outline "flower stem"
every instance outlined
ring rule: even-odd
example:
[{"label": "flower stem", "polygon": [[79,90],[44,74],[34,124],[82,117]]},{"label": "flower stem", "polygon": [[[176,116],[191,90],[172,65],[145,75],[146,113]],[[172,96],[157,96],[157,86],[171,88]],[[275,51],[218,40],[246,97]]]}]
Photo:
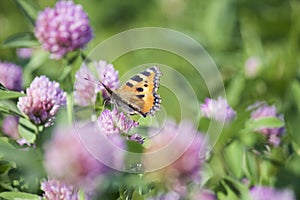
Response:
[{"label": "flower stem", "polygon": [[67,115],[68,123],[71,124],[72,124],[73,120],[73,95],[72,97],[73,93],[68,93],[67,96]]}]

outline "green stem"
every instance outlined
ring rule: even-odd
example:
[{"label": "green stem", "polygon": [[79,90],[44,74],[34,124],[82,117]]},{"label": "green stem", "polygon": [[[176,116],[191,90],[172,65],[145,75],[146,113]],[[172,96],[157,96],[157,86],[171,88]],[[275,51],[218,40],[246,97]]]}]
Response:
[{"label": "green stem", "polygon": [[81,50],[80,52],[81,60],[84,62],[92,62],[92,60],[87,57]]},{"label": "green stem", "polygon": [[36,139],[35,138],[35,143],[36,147],[42,147],[42,143],[41,134],[42,136],[41,132],[44,130],[44,126],[35,125],[35,127],[36,127],[34,131],[35,131]]},{"label": "green stem", "polygon": [[68,123],[71,124],[72,124],[73,120],[73,93],[71,92],[72,93],[68,93],[67,96],[67,115]]},{"label": "green stem", "polygon": [[135,189],[135,187],[129,187],[127,191],[127,194],[125,199],[128,200],[132,200],[134,191]]}]

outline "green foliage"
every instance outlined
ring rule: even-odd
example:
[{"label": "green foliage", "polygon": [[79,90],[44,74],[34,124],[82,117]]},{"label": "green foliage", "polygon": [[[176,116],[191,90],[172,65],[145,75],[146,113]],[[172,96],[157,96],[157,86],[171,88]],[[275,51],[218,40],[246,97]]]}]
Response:
[{"label": "green foliage", "polygon": [[0,90],[0,100],[8,99],[19,98],[17,97],[27,96],[23,93],[12,91],[4,90]]},{"label": "green foliage", "polygon": [[272,128],[279,128],[284,126],[284,122],[281,120],[275,117],[264,117],[266,118],[254,119],[248,120],[246,124],[245,125],[245,129],[251,131],[253,131],[258,130],[258,129],[267,127]]},{"label": "green foliage", "polygon": [[0,197],[1,197],[7,200],[18,200],[22,199],[31,200],[39,200],[42,198],[37,195],[27,193],[19,192],[2,192],[1,194],[0,192]]},{"label": "green foliage", "polygon": [[30,21],[34,26],[35,22],[35,21],[37,17],[38,13],[40,9],[39,6],[32,1],[17,0],[13,0],[14,2],[24,14]]},{"label": "green foliage", "polygon": [[19,121],[18,131],[20,135],[22,138],[26,139],[26,141],[33,144],[34,143],[36,139],[36,135],[34,135],[38,133],[37,127],[28,120],[23,118],[20,118]]},{"label": "green foliage", "polygon": [[34,36],[34,34],[30,32],[25,32],[23,33],[18,33],[9,37],[5,40],[3,41],[2,46],[5,47],[9,48],[24,47],[31,47],[39,45],[39,43]]},{"label": "green foliage", "polygon": [[[12,102],[10,101],[2,100],[0,103],[0,110],[2,113],[14,115],[23,117],[23,114],[18,110],[16,105]],[[20,94],[19,92],[18,94]]]}]

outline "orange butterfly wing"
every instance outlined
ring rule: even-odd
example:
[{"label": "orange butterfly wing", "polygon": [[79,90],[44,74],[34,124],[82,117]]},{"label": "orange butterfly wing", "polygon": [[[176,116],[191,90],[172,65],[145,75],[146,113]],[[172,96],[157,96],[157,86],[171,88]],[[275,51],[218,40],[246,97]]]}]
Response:
[{"label": "orange butterfly wing", "polygon": [[142,72],[136,75],[131,78],[123,85],[118,89],[115,92],[120,98],[131,106],[139,113],[143,115],[144,117],[149,114],[152,115],[160,108],[161,99],[157,92],[159,85],[159,78],[161,75],[159,68],[154,66],[154,67],[149,68]]}]

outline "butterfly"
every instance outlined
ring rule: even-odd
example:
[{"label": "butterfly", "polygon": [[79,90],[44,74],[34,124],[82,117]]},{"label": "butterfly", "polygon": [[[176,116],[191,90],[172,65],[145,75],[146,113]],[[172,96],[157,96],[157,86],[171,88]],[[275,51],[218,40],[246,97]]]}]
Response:
[{"label": "butterfly", "polygon": [[139,114],[144,117],[149,115],[153,115],[156,111],[160,109],[161,99],[157,91],[159,87],[160,76],[162,75],[158,67],[154,66],[139,73],[132,77],[128,80],[120,87],[114,91],[112,90],[100,81],[100,83],[106,90],[110,96],[111,102],[119,108],[131,115]]}]

